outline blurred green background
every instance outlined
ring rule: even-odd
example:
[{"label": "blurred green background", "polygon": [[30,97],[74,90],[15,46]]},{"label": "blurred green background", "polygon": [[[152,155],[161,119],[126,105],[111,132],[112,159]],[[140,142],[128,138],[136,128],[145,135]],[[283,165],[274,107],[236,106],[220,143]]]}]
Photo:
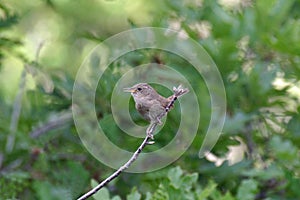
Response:
[{"label": "blurred green background", "polygon": [[[142,140],[128,136],[124,137],[112,119],[110,104],[110,98],[114,86],[123,73],[135,66],[152,62],[172,66],[190,78],[191,84],[198,95],[201,120],[197,136],[193,143],[181,158],[171,165],[161,170],[144,174],[136,174],[124,173],[96,195],[94,199],[142,199],[155,200],[174,199],[225,200],[244,199],[300,199],[300,115],[300,20],[299,16],[300,0],[263,0],[259,1],[243,0],[106,0],[33,0],[29,1],[9,0],[1,0],[0,6],[0,199],[75,199],[115,171],[102,164],[90,155],[80,141],[73,123],[71,108],[73,83],[77,71],[83,60],[96,45],[107,38],[122,31],[147,26],[170,28],[179,31],[182,36],[188,35],[203,46],[217,64],[225,85],[227,98],[227,112],[225,125],[221,137],[211,153],[202,159],[197,156],[209,123],[210,115],[210,97],[201,76],[197,76],[192,68],[186,65],[186,61],[168,53],[157,50],[142,50],[130,53],[112,64],[105,72],[103,77],[104,81],[98,85],[96,100],[96,109],[99,123],[108,129],[106,133],[114,143],[125,149],[133,151]],[[164,132],[175,133],[180,114],[176,108],[168,117]],[[173,134],[160,134],[154,147],[148,148],[154,150],[167,144],[172,138]],[[131,100],[130,112],[137,123],[146,124],[133,108]],[[164,88],[155,87],[166,96],[171,93]]]}]

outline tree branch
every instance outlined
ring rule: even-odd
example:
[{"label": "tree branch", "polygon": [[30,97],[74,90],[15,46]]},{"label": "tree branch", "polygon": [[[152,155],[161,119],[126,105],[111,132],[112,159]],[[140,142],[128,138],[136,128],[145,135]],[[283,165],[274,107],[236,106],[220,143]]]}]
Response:
[{"label": "tree branch", "polygon": [[14,101],[12,113],[11,117],[11,121],[9,131],[10,129],[10,133],[7,138],[6,145],[6,152],[12,152],[13,149],[15,144],[16,134],[17,129],[20,116],[21,113],[22,101],[23,94],[25,90],[26,82],[26,77],[27,73],[25,69],[25,67],[22,71],[22,73],[20,79],[19,88],[16,96]]},{"label": "tree branch", "polygon": [[[19,120],[21,113],[22,104],[22,100],[26,87],[26,79],[27,73],[26,68],[29,66],[25,62],[20,79],[20,81],[18,91],[14,100],[14,101],[11,118],[10,129],[9,127],[10,133],[7,138],[6,145],[5,150],[6,148],[6,152],[12,152],[13,149],[15,144],[16,134],[18,126]],[[43,43],[39,44],[36,54],[36,62],[38,62],[38,60],[40,53],[42,46],[43,48]]]},{"label": "tree branch", "polygon": [[[142,143],[139,147],[135,152],[131,158],[122,166],[110,176],[103,181],[94,188],[88,192],[77,199],[78,200],[82,200],[86,199],[91,196],[97,192],[106,185],[118,176],[119,176],[119,174],[128,168],[138,157],[138,156],[142,151],[148,143],[148,142],[150,139],[149,135],[148,137],[147,135],[146,137]],[[152,130],[154,130],[153,128]]]},{"label": "tree branch", "polygon": [[71,112],[70,111],[66,111],[68,112],[62,114],[54,119],[50,120],[41,126],[37,128],[32,131],[31,131],[30,135],[32,138],[36,138],[45,133],[51,130],[57,129],[69,123],[70,122],[72,122],[72,116],[73,116]]},{"label": "tree branch", "polygon": [[[110,176],[103,181],[91,190],[80,197],[76,200],[84,200],[90,197],[94,194],[96,193],[102,188],[110,182],[117,177],[125,170],[137,159],[139,155],[146,146],[148,144],[153,144],[153,141],[148,141],[152,139],[151,136],[154,132],[157,125],[158,125],[158,121],[150,124],[147,130],[147,134],[144,140],[139,147],[135,152],[131,158],[123,165],[116,171]],[[159,117],[160,119],[166,115],[170,110],[173,106],[175,101],[181,96],[185,94],[190,90],[183,88],[180,84],[177,88],[173,86],[173,90],[174,94],[170,97],[170,102],[166,108],[164,113],[160,116]]]}]

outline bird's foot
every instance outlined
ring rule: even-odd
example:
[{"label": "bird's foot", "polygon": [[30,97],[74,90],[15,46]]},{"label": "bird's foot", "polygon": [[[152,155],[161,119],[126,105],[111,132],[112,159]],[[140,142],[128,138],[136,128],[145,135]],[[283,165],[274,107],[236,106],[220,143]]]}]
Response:
[{"label": "bird's foot", "polygon": [[160,117],[157,117],[157,121],[159,125],[162,125],[163,124]]},{"label": "bird's foot", "polygon": [[155,143],[155,141],[150,141],[146,142],[146,144],[151,145]]},{"label": "bird's foot", "polygon": [[155,143],[153,134],[152,134],[148,132],[147,131],[147,136],[153,141],[147,141],[146,143],[149,145],[151,145]]},{"label": "bird's foot", "polygon": [[152,133],[147,132],[147,136],[152,140],[154,140],[154,137]]}]

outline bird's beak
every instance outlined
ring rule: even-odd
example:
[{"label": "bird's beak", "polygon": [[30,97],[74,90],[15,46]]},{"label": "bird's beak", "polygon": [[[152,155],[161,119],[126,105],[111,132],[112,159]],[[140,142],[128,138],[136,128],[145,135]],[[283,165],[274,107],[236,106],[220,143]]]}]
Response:
[{"label": "bird's beak", "polygon": [[136,88],[132,87],[130,88],[124,88],[123,91],[126,92],[130,92],[131,93],[136,92]]}]

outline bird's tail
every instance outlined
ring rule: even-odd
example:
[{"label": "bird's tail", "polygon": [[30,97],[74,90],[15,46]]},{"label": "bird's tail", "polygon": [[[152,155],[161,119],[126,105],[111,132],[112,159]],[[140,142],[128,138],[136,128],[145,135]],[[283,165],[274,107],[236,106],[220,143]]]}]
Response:
[{"label": "bird's tail", "polygon": [[187,88],[183,88],[182,85],[180,85],[176,88],[177,87],[173,87],[174,96],[178,98],[179,97],[189,92],[189,90]]},{"label": "bird's tail", "polygon": [[173,92],[174,94],[172,96],[168,97],[169,103],[167,107],[166,108],[166,112],[167,112],[173,107],[175,102],[177,99],[178,98],[185,94],[189,92],[190,91],[186,88],[183,88],[182,85],[177,86],[179,87],[173,87]]}]

